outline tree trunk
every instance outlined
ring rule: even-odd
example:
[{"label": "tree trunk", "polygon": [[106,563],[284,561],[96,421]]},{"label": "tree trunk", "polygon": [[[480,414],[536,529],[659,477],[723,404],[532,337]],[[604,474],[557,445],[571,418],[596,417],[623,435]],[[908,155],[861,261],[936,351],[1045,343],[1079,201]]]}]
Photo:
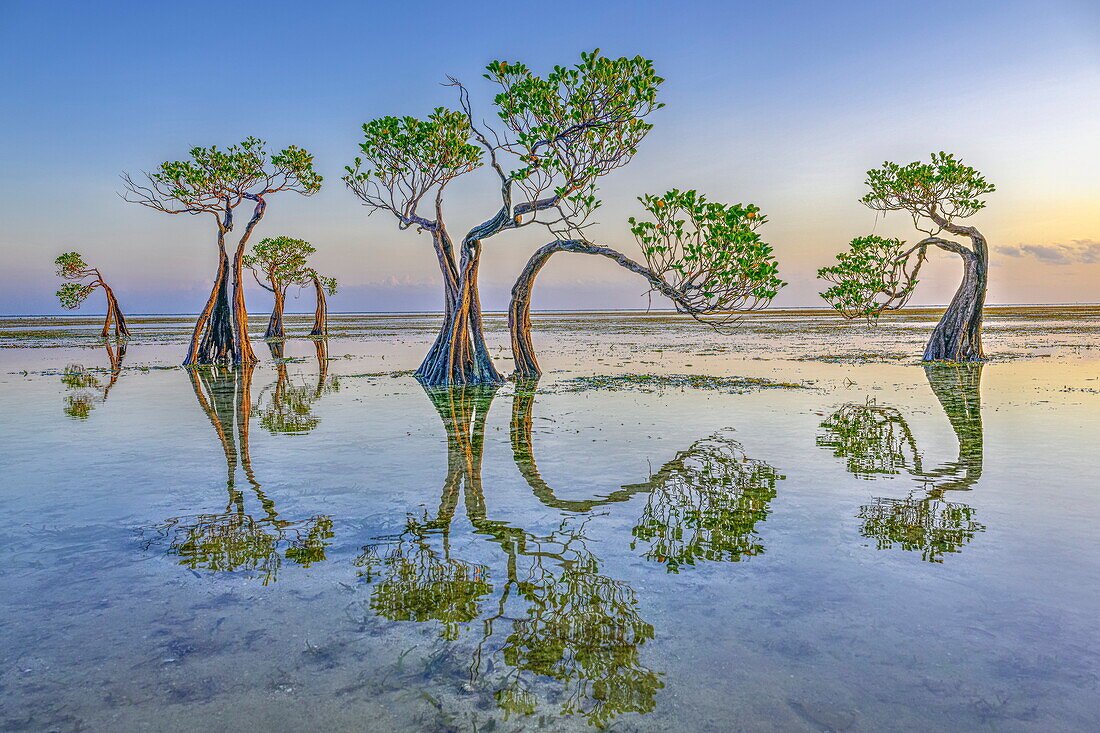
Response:
[{"label": "tree trunk", "polygon": [[228,364],[232,361],[233,345],[232,323],[229,318],[230,308],[228,293],[228,259],[223,242],[219,241],[220,256],[219,267],[207,305],[197,320],[187,356],[184,361],[184,366],[201,365]]},{"label": "tree trunk", "polygon": [[464,243],[455,299],[452,305],[449,285],[445,289],[446,295],[444,321],[433,347],[415,374],[424,386],[478,385],[503,384],[503,379],[493,364],[485,345],[477,281],[481,242],[474,240]]},{"label": "tree trunk", "polygon": [[323,287],[316,273],[312,273],[312,279],[316,294],[316,299],[315,320],[310,336],[325,336],[327,333],[327,302]]},{"label": "tree trunk", "polygon": [[257,201],[255,209],[239,241],[235,252],[233,266],[233,291],[232,328],[234,339],[233,364],[238,365],[254,364],[259,361],[252,348],[249,336],[247,307],[245,303],[243,281],[243,261],[246,245],[255,227],[262,218],[266,209],[266,201],[261,197],[250,197]]},{"label": "tree trunk", "polygon": [[516,281],[512,289],[508,317],[508,321],[514,364],[514,373],[517,379],[537,379],[542,373],[536,358],[531,335],[531,321],[530,316],[532,292],[535,277],[555,252],[560,249],[548,245],[541,248],[532,256]]},{"label": "tree trunk", "polygon": [[233,365],[245,365],[257,363],[258,359],[252,348],[249,336],[248,316],[244,297],[243,276],[243,259],[245,252],[246,234],[239,243],[235,254],[233,266],[233,297],[232,320],[235,348],[233,356]]},{"label": "tree trunk", "polygon": [[[101,331],[101,337],[105,339],[109,337],[111,327],[114,316],[114,309],[108,296],[107,309],[104,324]],[[104,288],[106,293],[106,285],[99,281]]]},{"label": "tree trunk", "polygon": [[562,251],[606,257],[622,267],[645,278],[653,289],[668,297],[679,306],[686,307],[682,294],[651,270],[613,249],[578,240],[557,240],[541,247],[532,256],[512,287],[508,321],[515,367],[516,378],[537,378],[541,373],[531,338],[531,302],[534,280],[553,254]]},{"label": "tree trunk", "polygon": [[985,359],[981,341],[981,331],[986,294],[988,264],[986,243],[981,235],[974,232],[969,235],[974,243],[974,252],[961,255],[964,265],[963,279],[951,302],[935,328],[927,344],[923,357],[924,361],[979,362]]},{"label": "tree trunk", "polygon": [[283,315],[285,303],[285,290],[273,281],[274,306],[264,338],[284,338]]},{"label": "tree trunk", "polygon": [[104,338],[108,337],[111,324],[114,322],[115,336],[119,338],[130,338],[130,333],[126,324],[124,316],[112,289],[104,282],[100,279],[100,283],[104,290],[108,306],[106,319],[102,332]]}]

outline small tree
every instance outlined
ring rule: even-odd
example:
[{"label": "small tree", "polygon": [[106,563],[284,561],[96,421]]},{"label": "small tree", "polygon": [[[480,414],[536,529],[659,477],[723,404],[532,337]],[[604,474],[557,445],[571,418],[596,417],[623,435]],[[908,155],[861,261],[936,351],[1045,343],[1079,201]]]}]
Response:
[{"label": "small tree", "polygon": [[316,302],[314,324],[309,336],[327,336],[327,317],[328,313],[326,296],[332,296],[337,293],[338,285],[336,278],[320,275],[315,269],[309,269],[309,275],[315,290]]},{"label": "small tree", "polygon": [[55,262],[57,276],[68,281],[56,293],[63,308],[72,310],[78,308],[98,287],[103,289],[107,302],[107,314],[101,334],[104,338],[108,337],[113,322],[115,335],[119,338],[129,338],[130,334],[123,315],[113,291],[107,284],[98,269],[87,265],[80,254],[76,252],[68,252],[56,257]]},{"label": "small tree", "polygon": [[556,251],[604,256],[647,280],[651,289],[671,299],[677,310],[705,322],[726,323],[740,311],[764,307],[785,284],[777,275],[778,268],[770,247],[755,230],[766,220],[756,205],[712,203],[695,191],[672,190],[661,196],[646,195],[639,198],[651,218],[643,219],[629,218],[632,231],[645,256],[646,265],[639,264],[619,251],[581,239],[560,239],[543,246],[531,257],[513,287],[509,313],[509,321],[516,376],[532,378],[541,374],[531,339],[531,298],[535,277]]},{"label": "small tree", "polygon": [[[274,304],[265,338],[284,338],[283,320],[286,292],[291,285],[304,286],[311,282],[311,270],[307,264],[309,257],[317,251],[311,244],[301,239],[280,236],[273,238],[265,238],[253,246],[252,251],[243,258],[243,264],[251,270],[258,285],[274,294]],[[261,274],[266,283],[260,280]]]},{"label": "small tree", "polygon": [[[154,172],[145,174],[146,182],[140,185],[127,174],[122,174],[125,188],[124,199],[169,214],[210,214],[216,223],[219,254],[219,266],[210,296],[196,323],[184,364],[250,364],[258,361],[248,338],[248,326],[242,277],[246,245],[253,231],[265,214],[268,195],[291,190],[303,195],[315,194],[321,187],[322,177],[313,170],[313,157],[305,150],[292,146],[270,155],[264,141],[250,137],[223,150],[216,146],[192,148],[188,160],[163,162]],[[234,209],[246,201],[254,203],[253,212],[235,248],[231,269],[226,242],[227,235],[234,229]],[[230,298],[230,271],[232,275],[232,302]]]},{"label": "small tree", "polygon": [[[643,118],[659,107],[655,92],[663,80],[655,74],[652,62],[641,57],[610,59],[596,52],[582,54],[580,63],[570,68],[558,66],[542,78],[522,64],[499,61],[489,63],[485,77],[498,88],[494,100],[501,129],[477,128],[467,90],[456,79],[450,81],[459,91],[462,113],[438,108],[426,119],[384,117],[363,125],[362,155],[349,166],[344,181],[369,209],[389,211],[402,230],[412,227],[430,234],[444,280],[444,318],[440,333],[416,375],[426,385],[501,383],[502,378],[490,359],[483,336],[477,276],[484,241],[502,232],[539,222],[561,234],[577,231],[599,204],[594,194],[596,179],[628,163],[651,126]],[[443,192],[451,180],[482,166],[484,153],[500,182],[500,206],[492,216],[469,231],[456,246],[445,227],[443,212]]]},{"label": "small tree", "polygon": [[[917,229],[929,235],[912,246],[901,240],[868,235],[851,240],[848,251],[837,255],[838,264],[819,270],[818,276],[834,284],[821,295],[846,318],[874,318],[883,312],[900,308],[908,302],[917,284],[919,272],[932,246],[958,255],[963,261],[963,276],[961,284],[928,341],[923,357],[927,361],[981,361],[984,357],[980,334],[987,286],[988,250],[986,239],[976,228],[959,223],[986,207],[983,197],[996,189],[978,171],[945,152],[933,154],[929,163],[913,162],[903,166],[889,162],[867,174],[866,184],[870,190],[860,201],[868,207],[881,212],[907,211]],[[943,238],[942,231],[969,239],[969,245]]]}]

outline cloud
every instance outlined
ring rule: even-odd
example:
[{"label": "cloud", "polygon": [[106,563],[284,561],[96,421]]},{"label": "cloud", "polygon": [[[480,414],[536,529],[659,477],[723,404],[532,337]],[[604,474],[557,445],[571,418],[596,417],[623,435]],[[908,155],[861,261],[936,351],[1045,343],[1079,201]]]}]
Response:
[{"label": "cloud", "polygon": [[1014,246],[1002,245],[997,246],[993,249],[999,254],[1016,258],[1033,257],[1043,263],[1055,265],[1084,264],[1100,263],[1100,241],[1088,239],[1072,240],[1072,244],[1022,244]]}]

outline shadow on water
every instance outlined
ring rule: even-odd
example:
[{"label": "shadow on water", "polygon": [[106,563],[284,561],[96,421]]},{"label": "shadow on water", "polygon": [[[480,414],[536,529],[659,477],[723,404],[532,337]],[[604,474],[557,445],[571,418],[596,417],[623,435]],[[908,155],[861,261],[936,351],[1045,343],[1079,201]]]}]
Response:
[{"label": "shadow on water", "polygon": [[71,364],[66,367],[61,380],[68,392],[65,396],[64,413],[71,418],[80,420],[87,419],[96,405],[106,401],[111,390],[119,379],[126,353],[126,341],[114,343],[105,339],[104,344],[107,354],[109,366],[107,370],[108,377],[105,383],[93,373],[80,364]]},{"label": "shadow on water", "polygon": [[875,540],[879,549],[899,548],[909,551],[919,551],[925,561],[942,562],[945,554],[960,552],[984,527],[974,519],[975,510],[963,502],[945,500],[945,492],[970,490],[983,474],[983,434],[980,399],[980,381],[983,364],[929,364],[924,367],[930,387],[945,412],[958,442],[958,457],[930,470],[926,468],[914,436],[901,412],[895,408],[873,403],[845,405],[822,423],[816,443],[846,461],[849,472],[858,477],[868,479],[892,475],[909,475],[921,485],[905,498],[875,497],[871,503],[860,508],[861,534]]},{"label": "shadow on water", "polygon": [[[204,367],[187,370],[195,397],[214,430],[225,456],[227,500],[224,511],[175,517],[142,532],[147,539],[147,547],[166,544],[166,554],[179,558],[179,564],[192,570],[213,573],[237,573],[260,579],[264,585],[276,580],[284,561],[304,567],[326,559],[326,548],[334,535],[332,519],[327,515],[316,515],[305,520],[289,521],[280,517],[274,502],[264,491],[252,464],[249,442],[249,429],[253,407],[251,394],[254,366],[240,368]],[[242,473],[248,488],[243,490],[237,483]],[[323,386],[325,379],[323,371],[318,383]]]},{"label": "shadow on water", "polygon": [[[726,430],[699,441],[677,455],[644,483],[627,485],[602,497],[586,500],[561,500],[539,473],[534,457],[531,429],[535,382],[517,384],[511,412],[510,439],[514,463],[536,498],[546,506],[571,513],[551,532],[538,534],[491,518],[481,480],[486,419],[497,390],[494,386],[426,390],[446,429],[448,465],[437,510],[407,519],[404,533],[369,544],[357,560],[362,581],[371,584],[370,610],[389,621],[437,622],[442,640],[456,641],[470,622],[480,619],[482,627],[468,666],[470,688],[487,690],[507,716],[533,714],[543,701],[557,704],[562,714],[580,716],[590,724],[601,726],[623,712],[652,712],[662,686],[661,675],[641,662],[641,647],[654,637],[654,627],[640,616],[634,590],[628,584],[605,574],[585,528],[601,515],[583,514],[648,492],[650,497],[634,537],[648,547],[645,558],[663,563],[673,572],[698,560],[735,560],[764,551],[754,526],[765,518],[778,473],[764,462],[749,460]],[[505,571],[494,583],[489,565],[457,558],[452,547],[452,526],[460,503],[475,533],[496,548]]]}]

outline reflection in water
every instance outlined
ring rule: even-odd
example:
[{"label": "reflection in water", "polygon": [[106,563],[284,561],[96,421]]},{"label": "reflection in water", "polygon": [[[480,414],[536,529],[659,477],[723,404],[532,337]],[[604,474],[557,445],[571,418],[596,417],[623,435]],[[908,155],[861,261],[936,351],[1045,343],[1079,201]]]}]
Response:
[{"label": "reflection in water", "polygon": [[[363,580],[373,583],[371,610],[390,620],[439,621],[443,639],[457,640],[461,625],[482,617],[483,630],[470,663],[470,685],[488,686],[505,715],[534,713],[540,699],[554,699],[563,714],[577,714],[600,726],[622,712],[651,712],[662,683],[658,674],[641,663],[639,647],[653,637],[653,627],[639,616],[634,592],[628,585],[602,574],[600,561],[589,548],[583,523],[566,521],[545,537],[489,518],[481,480],[485,421],[496,387],[461,387],[427,391],[447,430],[448,467],[438,510],[419,519],[410,518],[403,534],[367,547],[358,560]],[[501,552],[507,572],[494,588],[488,566],[453,558],[450,547],[451,525],[461,498],[473,530]],[[532,469],[528,426],[526,447],[515,454],[522,471]],[[530,412],[518,391],[519,408],[513,405],[513,447],[517,439],[517,417]],[[496,599],[494,611],[483,611],[492,594]],[[537,495],[546,486],[537,481],[532,486]]]},{"label": "reflection in water", "polygon": [[922,487],[904,498],[877,498],[859,510],[863,536],[875,539],[879,549],[887,549],[896,545],[904,550],[919,551],[925,561],[942,562],[944,554],[958,552],[985,528],[974,519],[974,509],[964,503],[945,501],[945,491],[969,490],[981,477],[983,464],[983,434],[980,410],[980,391],[981,363],[969,364],[927,364],[924,369],[930,385],[946,414],[958,441],[958,458],[932,470],[925,470],[913,436],[900,412],[895,409],[871,404],[849,404],[822,423],[817,445],[833,449],[835,455],[847,458],[849,471],[863,478],[906,472],[921,483]]},{"label": "reflection in water", "polygon": [[[249,446],[249,425],[251,417],[251,385],[254,367],[249,365],[237,369],[210,367],[189,369],[188,373],[199,405],[210,420],[224,452],[227,469],[226,487],[228,499],[224,512],[176,517],[145,531],[151,536],[147,546],[167,542],[166,554],[179,557],[179,564],[194,570],[214,572],[241,572],[260,578],[265,585],[275,580],[284,560],[306,567],[325,558],[325,551],[333,534],[331,517],[320,514],[302,521],[288,521],[280,518],[274,503],[263,491],[252,467]],[[237,474],[241,469],[259,506],[255,515],[247,508],[246,493],[237,487]]]},{"label": "reflection in water", "polygon": [[539,472],[533,454],[532,428],[535,380],[521,380],[517,384],[513,405],[510,433],[513,457],[517,467],[537,498],[551,508],[575,512],[587,512],[599,506],[625,501],[640,493],[648,494],[647,504],[633,534],[632,549],[636,549],[639,542],[647,544],[646,559],[665,564],[670,573],[701,560],[734,561],[764,552],[754,527],[768,515],[767,505],[775,495],[775,481],[784,478],[765,462],[748,459],[728,428],[699,441],[678,454],[645,482],[624,486],[602,498],[586,500],[560,499]]},{"label": "reflection in water", "polygon": [[775,483],[783,478],[773,467],[763,461],[747,459],[739,442],[732,438],[732,430],[725,429],[699,441],[679,453],[644,484],[649,494],[641,519],[633,529],[634,547],[640,542],[649,545],[644,555],[647,559],[666,564],[668,572],[678,572],[685,565],[693,565],[698,561],[737,561],[765,552],[755,526],[768,516],[768,503],[776,496]]},{"label": "reflection in water", "polygon": [[109,363],[109,378],[105,384],[81,364],[72,364],[67,366],[62,376],[62,384],[70,391],[65,396],[64,413],[74,419],[86,419],[96,404],[105,402],[111,389],[115,384],[120,376],[126,352],[126,342],[121,341],[116,344],[106,341],[104,343]]},{"label": "reflection in water", "polygon": [[831,449],[836,457],[846,458],[847,471],[860,478],[873,479],[882,475],[894,475],[904,472],[921,473],[921,459],[912,434],[902,414],[895,408],[868,402],[863,404],[851,403],[844,406],[821,424],[822,433],[817,437],[817,446]]},{"label": "reflection in water", "polygon": [[313,404],[323,396],[339,389],[338,377],[328,375],[327,339],[314,339],[318,369],[317,381],[312,384],[298,384],[291,381],[287,368],[287,362],[284,358],[282,341],[268,341],[272,357],[276,364],[277,376],[276,382],[269,392],[260,395],[257,406],[261,426],[272,433],[305,434],[316,428],[320,421],[313,411]]}]

